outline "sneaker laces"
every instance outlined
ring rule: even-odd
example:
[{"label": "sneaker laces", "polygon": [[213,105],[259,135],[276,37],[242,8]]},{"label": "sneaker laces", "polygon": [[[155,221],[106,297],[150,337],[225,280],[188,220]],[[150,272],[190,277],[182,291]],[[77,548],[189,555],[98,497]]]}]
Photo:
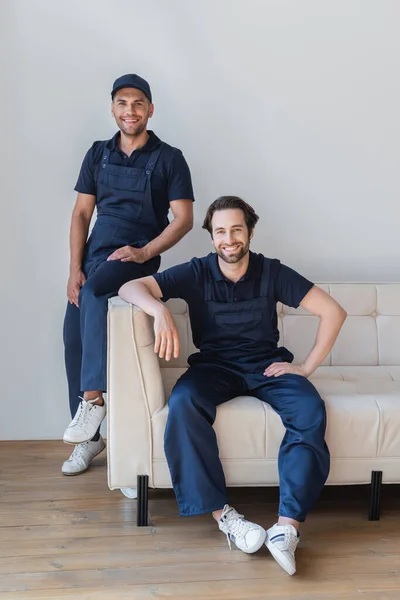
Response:
[{"label": "sneaker laces", "polygon": [[290,553],[294,554],[295,551],[297,546],[298,540],[298,536],[293,533],[290,526],[285,526],[285,530],[284,532],[285,536],[284,541],[285,550],[288,550]]},{"label": "sneaker laces", "polygon": [[85,401],[83,397],[79,397],[81,400],[77,413],[74,419],[74,425],[81,425],[86,424],[87,419],[89,413],[93,406],[93,404],[98,398],[91,400]]},{"label": "sneaker laces", "polygon": [[90,441],[82,443],[81,443],[75,446],[75,447],[71,455],[70,460],[76,459],[80,459],[85,451],[89,442]]},{"label": "sneaker laces", "polygon": [[226,525],[229,531],[226,534],[227,539],[230,550],[231,550],[231,541],[229,535],[231,533],[236,537],[244,537],[249,530],[249,523],[244,520],[244,515],[237,513],[237,511],[230,506],[223,514],[221,518]]}]

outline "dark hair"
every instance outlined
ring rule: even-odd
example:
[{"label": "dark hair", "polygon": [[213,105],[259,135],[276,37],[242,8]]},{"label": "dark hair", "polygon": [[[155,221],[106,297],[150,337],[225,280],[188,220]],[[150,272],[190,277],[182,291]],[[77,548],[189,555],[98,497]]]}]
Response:
[{"label": "dark hair", "polygon": [[250,234],[258,221],[259,217],[255,212],[253,208],[243,200],[241,198],[234,196],[221,196],[214,201],[208,208],[202,227],[208,231],[212,236],[212,228],[211,224],[212,218],[215,212],[218,211],[230,209],[239,209],[243,211],[245,220],[249,233]]}]

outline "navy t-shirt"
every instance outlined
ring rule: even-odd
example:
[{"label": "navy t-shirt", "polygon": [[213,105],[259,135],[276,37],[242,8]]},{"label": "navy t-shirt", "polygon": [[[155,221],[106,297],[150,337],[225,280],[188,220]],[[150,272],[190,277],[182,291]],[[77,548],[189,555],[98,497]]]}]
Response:
[{"label": "navy t-shirt", "polygon": [[[178,149],[165,143],[151,177],[151,188],[153,208],[157,216],[157,220],[161,223],[166,221],[170,202],[181,199],[194,200],[190,171],[182,152]],[[118,146],[120,131],[109,141],[96,141],[88,151],[83,161],[76,186],[75,191],[86,194],[96,195],[96,186],[98,172],[100,168],[104,147],[107,146],[110,150],[109,164],[126,167],[145,168],[151,153],[162,141],[152,131],[148,131],[149,138],[146,144],[141,148],[133,151],[129,158]]]},{"label": "navy t-shirt", "polygon": [[296,309],[314,284],[292,269],[280,263],[279,259],[269,259],[260,254],[250,252],[249,266],[245,275],[235,283],[224,276],[221,271],[218,264],[218,256],[215,252],[203,258],[194,258],[190,261],[170,268],[164,271],[153,275],[162,291],[162,300],[166,301],[170,298],[183,298],[188,305],[194,344],[197,348],[201,348],[203,325],[203,312],[205,301],[205,285],[206,277],[212,277],[212,301],[226,303],[238,302],[260,297],[260,284],[264,265],[264,261],[269,261],[272,268],[268,269],[272,281],[268,282],[271,292],[270,296],[275,305],[275,309],[272,313],[271,332],[271,340],[266,340],[270,349],[276,349],[279,338],[276,309],[276,303],[281,302]]}]

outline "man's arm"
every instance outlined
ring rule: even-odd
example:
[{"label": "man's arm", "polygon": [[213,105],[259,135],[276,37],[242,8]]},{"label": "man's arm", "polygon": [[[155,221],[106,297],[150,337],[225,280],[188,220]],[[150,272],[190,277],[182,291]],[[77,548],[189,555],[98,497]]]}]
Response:
[{"label": "man's arm", "polygon": [[120,297],[126,301],[137,306],[154,318],[155,343],[154,350],[161,357],[169,361],[172,355],[177,358],[180,350],[178,333],[172,316],[168,308],[159,301],[163,296],[162,292],[156,280],[153,276],[143,278],[134,280],[123,285],[118,292]]},{"label": "man's arm", "polygon": [[78,306],[78,300],[79,292],[86,279],[82,269],[82,260],[90,223],[95,206],[96,197],[90,194],[78,193],[77,198],[72,215],[70,231],[70,273],[67,288],[67,295],[70,303]]},{"label": "man's arm", "polygon": [[179,199],[170,202],[170,207],[174,217],[172,221],[161,234],[142,248],[134,248],[129,246],[125,246],[117,250],[110,255],[107,260],[121,260],[121,262],[130,262],[143,263],[164,252],[179,242],[193,227],[193,204],[192,200]]},{"label": "man's arm", "polygon": [[174,217],[172,221],[158,237],[148,243],[144,249],[148,260],[164,252],[179,242],[193,227],[193,200],[175,200],[170,202],[171,211]]},{"label": "man's arm", "polygon": [[332,348],[347,315],[343,308],[330,296],[317,286],[313,286],[300,303],[303,308],[315,315],[320,317],[320,321],[314,346],[302,365],[294,365],[290,363],[274,363],[265,370],[264,375],[277,377],[285,373],[292,373],[309,377],[322,362]]}]

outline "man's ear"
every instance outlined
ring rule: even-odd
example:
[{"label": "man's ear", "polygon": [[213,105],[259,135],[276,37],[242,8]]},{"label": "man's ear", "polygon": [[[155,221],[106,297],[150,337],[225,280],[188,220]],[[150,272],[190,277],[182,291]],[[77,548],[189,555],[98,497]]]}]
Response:
[{"label": "man's ear", "polygon": [[250,239],[252,239],[254,235],[254,228],[253,228],[250,233],[249,238]]},{"label": "man's ear", "polygon": [[115,103],[111,102],[111,113],[112,117],[115,117],[114,110],[114,104]]}]

